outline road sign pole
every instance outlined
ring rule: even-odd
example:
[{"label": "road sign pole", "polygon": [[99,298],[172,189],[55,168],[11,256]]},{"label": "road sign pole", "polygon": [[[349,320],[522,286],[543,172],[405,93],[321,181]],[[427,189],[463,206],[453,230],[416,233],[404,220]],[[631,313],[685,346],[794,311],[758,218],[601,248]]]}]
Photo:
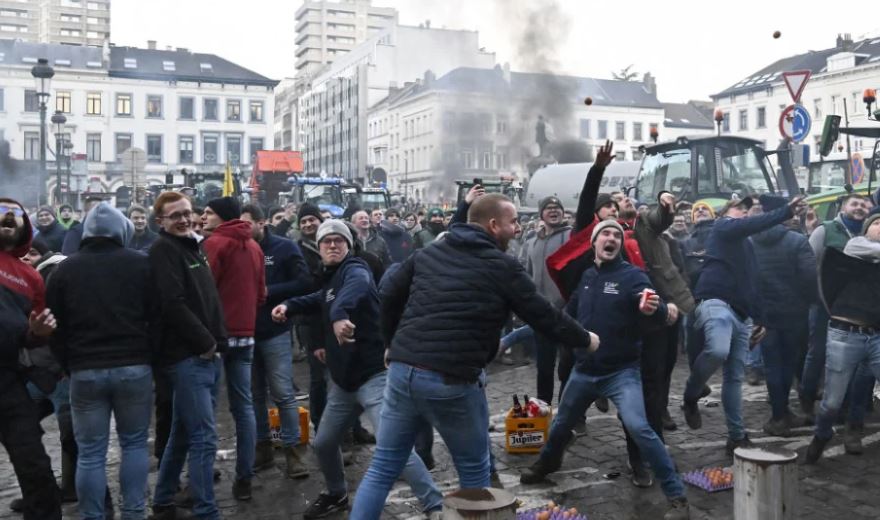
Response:
[{"label": "road sign pole", "polygon": [[[851,146],[850,133],[846,134],[847,162],[847,167],[845,171],[845,185],[849,187],[848,192],[851,188],[853,180],[852,171],[852,159]],[[844,116],[847,129],[849,128],[849,123],[847,101],[845,97],[843,99]]]}]

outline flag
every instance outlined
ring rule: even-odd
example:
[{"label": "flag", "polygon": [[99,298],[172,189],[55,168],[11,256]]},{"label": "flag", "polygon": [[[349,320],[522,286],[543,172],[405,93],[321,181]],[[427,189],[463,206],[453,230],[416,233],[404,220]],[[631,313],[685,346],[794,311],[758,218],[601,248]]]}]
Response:
[{"label": "flag", "polygon": [[231,163],[228,157],[227,158],[225,169],[224,179],[223,186],[223,196],[234,196],[234,185],[233,180]]}]

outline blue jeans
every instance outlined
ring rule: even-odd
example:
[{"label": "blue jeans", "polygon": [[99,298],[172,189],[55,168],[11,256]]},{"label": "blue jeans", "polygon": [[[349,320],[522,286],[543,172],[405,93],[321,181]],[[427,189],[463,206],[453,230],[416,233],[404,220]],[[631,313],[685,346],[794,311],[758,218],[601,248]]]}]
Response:
[{"label": "blue jeans", "polygon": [[830,439],[833,434],[832,426],[842,404],[849,385],[860,364],[865,363],[875,377],[880,377],[880,334],[871,335],[854,332],[845,331],[829,326],[826,358],[825,391],[816,420],[815,435],[821,439]]},{"label": "blue jeans", "polygon": [[[346,392],[330,380],[328,398],[322,418],[322,422],[314,443],[314,447],[321,470],[325,478],[328,492],[336,497],[347,493],[341,448],[342,438],[354,420],[363,410],[375,431],[380,432],[380,413],[387,375],[383,372],[374,376],[354,392]],[[442,496],[421,459],[411,450],[402,472],[405,479],[421,502],[425,511],[438,510],[442,508]]]},{"label": "blue jeans", "polygon": [[488,407],[484,391],[484,377],[473,383],[449,380],[439,373],[392,361],[388,371],[375,452],[369,468],[359,486],[350,519],[379,519],[389,491],[411,456],[416,434],[424,419],[430,422],[444,440],[456,466],[461,488],[482,488],[490,485],[490,466],[488,424]]},{"label": "blue jeans", "polygon": [[[254,347],[236,347],[228,350],[223,357],[226,374],[226,382],[230,411],[235,422],[236,436],[236,480],[250,480],[254,474],[253,467],[255,458],[256,434],[256,422],[251,389],[251,379],[254,351]],[[288,370],[292,370],[292,365],[287,365]],[[288,349],[290,348],[288,338]]]},{"label": "blue jeans", "polygon": [[299,408],[295,397],[293,379],[292,352],[288,335],[282,334],[273,338],[256,342],[254,350],[253,379],[253,399],[256,424],[256,441],[267,441],[271,439],[267,406],[267,392],[271,397],[279,411],[281,426],[281,439],[284,447],[299,445],[301,435],[299,423]]},{"label": "blue jeans", "polygon": [[763,355],[763,343],[759,343],[747,351],[746,366],[747,368],[755,370],[763,374],[765,370],[765,363]]},{"label": "blue jeans", "polygon": [[154,507],[171,506],[179,485],[180,475],[189,454],[189,488],[194,501],[193,513],[200,518],[220,519],[214,495],[213,484],[213,468],[217,443],[215,408],[220,371],[220,360],[216,356],[209,361],[193,356],[177,363],[167,369],[173,389],[173,413],[170,436],[160,465],[153,503]]},{"label": "blue jeans", "polygon": [[772,420],[781,420],[789,414],[789,396],[798,363],[798,359],[804,345],[808,339],[808,332],[806,321],[799,327],[795,323],[793,328],[779,329],[768,329],[762,344],[765,376],[772,412]]},{"label": "blue jeans", "polygon": [[70,387],[71,404],[74,433],[79,450],[77,462],[76,483],[80,516],[84,519],[103,520],[106,488],[106,457],[108,448],[111,412],[115,419],[117,434],[121,450],[121,464],[119,470],[119,480],[123,499],[122,520],[142,520],[145,514],[147,481],[149,466],[148,436],[152,410],[152,370],[147,364],[106,369],[89,369],[72,371]]},{"label": "blue jeans", "polygon": [[873,398],[873,393],[876,381],[871,369],[864,361],[859,367],[854,376],[849,389],[850,404],[847,416],[847,423],[851,425],[860,426],[864,426],[864,418],[868,408]]},{"label": "blue jeans", "polygon": [[599,397],[605,397],[611,400],[617,409],[626,431],[630,434],[638,447],[639,455],[649,463],[660,481],[664,494],[669,498],[684,497],[683,484],[663,443],[649,424],[645,412],[640,371],[636,368],[628,368],[603,376],[594,376],[586,374],[576,369],[572,373],[565,387],[556,417],[554,418],[547,443],[541,451],[540,458],[547,460],[557,460],[561,458],[565,448],[572,435],[572,428],[583,416],[589,406]]},{"label": "blue jeans", "polygon": [[525,325],[515,329],[501,338],[500,343],[501,341],[502,350],[509,348],[517,344],[522,344],[526,352],[532,354],[535,352],[535,334],[533,329],[529,325]]},{"label": "blue jeans", "polygon": [[712,375],[723,365],[722,404],[725,412],[729,438],[735,442],[745,437],[745,431],[742,415],[742,385],[744,378],[746,354],[748,350],[751,331],[751,319],[742,320],[726,302],[716,299],[711,299],[701,302],[695,312],[695,329],[701,332],[705,342],[702,350],[694,361],[687,383],[684,398],[685,402],[696,402],[704,386]]}]

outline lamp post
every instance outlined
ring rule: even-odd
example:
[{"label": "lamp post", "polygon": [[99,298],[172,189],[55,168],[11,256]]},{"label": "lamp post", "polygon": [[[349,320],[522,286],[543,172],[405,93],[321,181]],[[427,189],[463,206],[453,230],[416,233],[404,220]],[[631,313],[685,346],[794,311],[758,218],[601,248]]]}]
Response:
[{"label": "lamp post", "polygon": [[724,114],[721,109],[716,109],[714,112],[714,119],[716,123],[717,127],[717,131],[719,138],[721,135],[722,127],[722,123],[724,120]]},{"label": "lamp post", "polygon": [[69,140],[65,140],[63,144],[63,154],[65,161],[65,168],[67,192],[67,203],[73,205],[75,204],[75,192],[73,188],[71,180],[72,156],[73,143]]},{"label": "lamp post", "polygon": [[50,95],[50,88],[51,80],[54,75],[54,69],[48,63],[48,59],[44,58],[39,58],[37,64],[32,68],[31,73],[35,80],[35,90],[39,100],[40,118],[40,194],[41,202],[44,202],[45,179],[47,175],[46,166],[46,150],[47,146],[46,127],[46,120],[47,102]]},{"label": "lamp post", "polygon": [[405,194],[406,205],[408,209],[409,206],[409,200],[408,193],[409,189],[408,178],[408,157],[405,156],[405,177],[404,181],[405,187],[405,191],[404,196]]},{"label": "lamp post", "polygon": [[52,124],[57,126],[55,128],[56,146],[55,150],[56,174],[56,188],[58,195],[58,199],[54,202],[57,203],[62,200],[61,179],[62,144],[62,134],[67,120],[60,110],[57,110],[51,119]]}]

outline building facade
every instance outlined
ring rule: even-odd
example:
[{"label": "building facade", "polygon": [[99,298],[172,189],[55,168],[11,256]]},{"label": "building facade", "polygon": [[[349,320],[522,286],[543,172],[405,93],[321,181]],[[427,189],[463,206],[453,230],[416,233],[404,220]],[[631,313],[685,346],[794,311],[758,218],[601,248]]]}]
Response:
[{"label": "building facade", "polygon": [[[124,186],[164,183],[167,172],[175,173],[175,182],[182,182],[181,169],[210,173],[222,171],[227,157],[236,168],[246,172],[257,149],[271,149],[273,142],[273,89],[277,83],[214,55],[195,53],[185,49],[161,50],[109,46],[103,49],[0,40],[0,138],[9,142],[13,159],[39,160],[40,132],[39,107],[30,70],[39,58],[47,58],[55,70],[48,106],[49,117],[57,110],[68,120],[61,130],[61,140],[72,144],[71,153],[82,158],[92,191],[113,192]],[[144,151],[146,164],[134,171],[121,158],[132,147]],[[54,157],[57,128],[47,121],[49,173],[55,172]],[[50,174],[49,189],[53,190],[57,180]]]},{"label": "building facade", "polygon": [[110,40],[110,0],[0,0],[0,39],[19,39],[27,42],[72,45],[81,45],[99,47]]}]

